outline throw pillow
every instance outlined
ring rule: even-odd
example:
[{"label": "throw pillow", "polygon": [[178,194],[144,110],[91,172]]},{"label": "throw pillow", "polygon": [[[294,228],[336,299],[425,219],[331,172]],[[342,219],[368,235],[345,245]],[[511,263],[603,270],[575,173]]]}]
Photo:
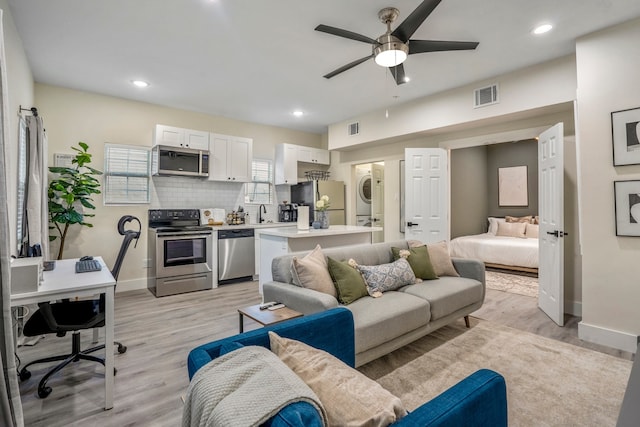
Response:
[{"label": "throw pillow", "polygon": [[509,223],[531,223],[533,220],[533,216],[529,215],[527,216],[518,217],[510,216],[505,216],[505,221]]},{"label": "throw pillow", "polygon": [[488,233],[495,235],[497,231],[498,223],[501,222],[506,222],[505,218],[489,217],[488,216],[489,225],[488,229]]},{"label": "throw pillow", "polygon": [[539,225],[531,224],[526,224],[525,235],[526,238],[538,238],[539,236]]},{"label": "throw pillow", "polygon": [[525,238],[525,232],[527,223],[510,223],[504,222],[506,223],[498,223],[498,230],[495,236],[516,237],[521,238]]},{"label": "throw pillow", "polygon": [[[417,247],[409,247],[409,256],[406,258],[414,273],[417,278],[429,280],[437,279],[438,277],[435,273],[435,271],[430,259],[428,250],[426,246],[421,246]],[[401,248],[391,247],[394,260],[401,258]]]},{"label": "throw pillow", "polygon": [[320,245],[316,245],[315,249],[301,259],[294,256],[292,262],[292,273],[294,284],[302,287],[311,289],[337,297],[336,289],[329,273],[327,261],[321,249]]},{"label": "throw pillow", "polygon": [[450,253],[447,241],[442,241],[440,242],[426,245],[435,273],[438,277],[447,276],[460,277],[454,266],[451,260]]},{"label": "throw pillow", "polygon": [[534,224],[538,225],[539,223],[539,216],[535,215],[537,216],[534,216],[533,220],[533,224]]},{"label": "throw pillow", "polygon": [[358,265],[356,267],[362,274],[366,284],[369,295],[375,298],[382,296],[383,292],[394,290],[407,285],[412,284],[416,281],[416,277],[407,260],[403,258],[401,258],[391,263],[370,266]]},{"label": "throw pillow", "polygon": [[281,337],[270,330],[269,334],[271,350],[314,391],[320,400],[326,411],[329,425],[344,426],[386,426],[405,416],[406,412],[399,398],[393,395],[377,383],[325,351],[320,350],[298,341]]},{"label": "throw pillow", "polygon": [[337,293],[337,298],[340,303],[347,305],[360,298],[368,295],[365,282],[360,272],[346,261],[339,262],[328,256],[328,269]]}]

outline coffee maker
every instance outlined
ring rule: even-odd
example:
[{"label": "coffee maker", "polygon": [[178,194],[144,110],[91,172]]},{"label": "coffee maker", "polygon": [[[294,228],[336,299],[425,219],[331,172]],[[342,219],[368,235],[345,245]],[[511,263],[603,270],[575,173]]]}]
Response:
[{"label": "coffee maker", "polygon": [[279,222],[297,222],[297,204],[292,204],[284,203],[279,205],[278,206],[278,218]]}]

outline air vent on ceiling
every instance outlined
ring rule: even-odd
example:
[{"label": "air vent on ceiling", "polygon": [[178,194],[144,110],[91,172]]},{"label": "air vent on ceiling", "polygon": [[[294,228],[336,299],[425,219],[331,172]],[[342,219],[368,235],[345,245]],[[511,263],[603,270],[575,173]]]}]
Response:
[{"label": "air vent on ceiling", "polygon": [[474,92],[474,108],[476,108],[494,104],[498,103],[498,84],[493,84],[493,85],[477,89]]},{"label": "air vent on ceiling", "polygon": [[359,122],[355,122],[348,125],[348,134],[349,136],[353,136],[359,134]]}]

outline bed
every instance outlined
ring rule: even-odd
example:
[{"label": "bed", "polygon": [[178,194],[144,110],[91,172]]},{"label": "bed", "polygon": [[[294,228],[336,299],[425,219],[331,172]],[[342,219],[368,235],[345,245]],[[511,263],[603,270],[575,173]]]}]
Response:
[{"label": "bed", "polygon": [[[537,230],[537,225],[525,223],[515,226],[499,225],[505,222],[503,218],[490,218],[489,232],[482,234],[463,236],[450,240],[450,254],[455,257],[474,258],[483,261],[487,267],[524,271],[537,273],[539,260]],[[509,232],[517,228],[525,232]],[[526,232],[528,227],[531,231],[527,236]]]}]

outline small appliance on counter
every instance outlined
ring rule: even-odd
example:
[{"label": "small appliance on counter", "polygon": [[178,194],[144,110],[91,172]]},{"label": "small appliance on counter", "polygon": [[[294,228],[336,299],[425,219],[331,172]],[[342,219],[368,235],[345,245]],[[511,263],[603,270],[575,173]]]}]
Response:
[{"label": "small appliance on counter", "polygon": [[278,218],[279,222],[296,222],[298,218],[298,204],[290,204],[285,201],[283,203],[278,205]]}]

